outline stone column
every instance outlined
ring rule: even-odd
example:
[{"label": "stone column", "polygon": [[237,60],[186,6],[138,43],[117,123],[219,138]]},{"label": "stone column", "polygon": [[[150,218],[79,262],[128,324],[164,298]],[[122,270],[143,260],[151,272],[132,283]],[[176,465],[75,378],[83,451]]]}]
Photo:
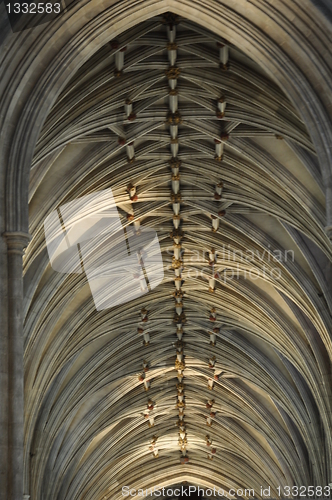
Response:
[{"label": "stone column", "polygon": [[21,232],[8,232],[3,235],[7,243],[7,328],[8,336],[6,340],[7,348],[7,394],[5,394],[7,413],[8,448],[7,453],[7,500],[23,500],[23,458],[24,436],[24,377],[23,354],[24,349],[23,340],[23,319],[22,315],[23,297],[23,272],[22,259],[24,251],[29,241],[29,235]]},{"label": "stone column", "polygon": [[8,339],[7,316],[8,312],[7,301],[7,245],[4,237],[0,237],[0,319],[1,323],[0,334],[0,486],[0,500],[7,500],[7,476],[8,454]]}]

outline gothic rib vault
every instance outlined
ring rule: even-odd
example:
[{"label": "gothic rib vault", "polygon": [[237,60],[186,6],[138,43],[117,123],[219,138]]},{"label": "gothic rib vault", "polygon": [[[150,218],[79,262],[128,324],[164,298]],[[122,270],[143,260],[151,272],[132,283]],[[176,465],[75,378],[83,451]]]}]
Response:
[{"label": "gothic rib vault", "polygon": [[[25,424],[25,488],[32,500],[121,498],[121,486],[144,487],[176,484],[183,480],[204,486],[255,488],[269,484],[274,497],[277,485],[323,485],[331,482],[332,457],[331,370],[331,293],[329,286],[331,244],[326,233],[324,186],[314,147],[303,120],[279,87],[267,76],[261,67],[228,41],[183,17],[166,14],[143,21],[103,46],[76,73],[59,96],[41,130],[32,163],[29,191],[29,224],[32,237],[24,258]],[[143,297],[112,309],[96,312],[85,276],[59,274],[51,269],[45,245],[43,222],[48,214],[63,203],[111,186],[123,224],[156,229],[163,253],[165,278],[162,285]]]}]

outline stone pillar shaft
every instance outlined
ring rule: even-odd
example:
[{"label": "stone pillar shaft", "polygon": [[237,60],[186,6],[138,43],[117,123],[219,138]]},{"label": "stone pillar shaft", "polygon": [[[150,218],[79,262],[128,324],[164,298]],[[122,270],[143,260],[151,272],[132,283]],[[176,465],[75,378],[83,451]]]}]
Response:
[{"label": "stone pillar shaft", "polygon": [[0,486],[0,500],[7,500],[7,480],[8,458],[8,327],[7,316],[8,312],[7,299],[8,294],[7,285],[7,245],[4,238],[0,238],[0,307],[1,305],[0,314],[1,325],[0,334]]},{"label": "stone pillar shaft", "polygon": [[23,319],[22,315],[23,295],[23,275],[22,256],[30,238],[26,233],[12,232],[4,234],[7,245],[7,326],[8,336],[6,340],[7,352],[7,358],[4,370],[7,371],[7,394],[4,394],[7,410],[7,489],[7,494],[4,498],[8,500],[23,500],[23,467],[24,445],[24,373],[23,354],[24,350],[23,337]]}]

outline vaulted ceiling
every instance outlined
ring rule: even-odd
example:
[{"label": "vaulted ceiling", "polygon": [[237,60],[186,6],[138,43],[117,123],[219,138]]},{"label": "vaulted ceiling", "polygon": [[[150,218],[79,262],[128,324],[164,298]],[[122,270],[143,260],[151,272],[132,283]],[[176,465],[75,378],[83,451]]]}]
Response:
[{"label": "vaulted ceiling", "polygon": [[[261,485],[271,485],[271,496],[278,496],[277,485],[327,485],[332,466],[331,359],[332,301],[329,286],[332,252],[326,231],[324,186],[316,154],[304,121],[283,92],[256,62],[227,40],[186,19],[169,13],[140,23],[103,46],[76,72],[56,101],[40,133],[31,169],[29,192],[29,222],[32,238],[24,257],[25,404],[25,480],[33,500],[49,499],[92,500],[121,498],[121,488],[126,485],[133,488],[174,485],[182,481],[206,487],[254,488],[259,498]],[[158,287],[137,299],[97,312],[85,274],[61,274],[52,269],[46,247],[43,222],[50,213],[67,202],[111,188],[124,227],[155,229],[163,255],[164,279]]]}]

